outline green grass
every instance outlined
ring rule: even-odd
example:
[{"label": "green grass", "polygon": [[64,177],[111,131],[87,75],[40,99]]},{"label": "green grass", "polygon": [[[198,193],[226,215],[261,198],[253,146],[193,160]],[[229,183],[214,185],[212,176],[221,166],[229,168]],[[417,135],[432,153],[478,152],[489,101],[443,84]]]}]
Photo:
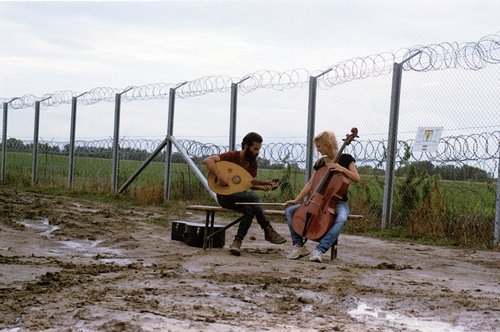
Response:
[{"label": "green grass", "polygon": [[[348,222],[345,231],[350,233],[409,240],[417,242],[487,248],[492,247],[494,226],[496,194],[496,182],[444,181],[431,177],[396,178],[394,184],[392,223],[384,231],[380,231],[384,186],[384,177],[367,174],[362,174],[360,183],[349,185],[349,203],[352,214],[362,214],[365,218],[360,221]],[[7,175],[5,185],[27,188],[37,188],[53,194],[64,192],[69,195],[122,204],[163,205],[163,192],[164,162],[152,162],[120,196],[111,193],[111,178],[112,164],[110,159],[75,157],[74,181],[72,190],[67,189],[68,177],[68,156],[41,154],[38,159],[38,183],[35,187],[31,186],[31,154],[8,152],[7,157]],[[170,200],[174,205],[183,206],[190,203],[203,204],[214,204],[213,200],[195,175],[186,164],[173,164],[171,170]],[[263,202],[284,202],[295,197],[304,184],[304,172],[296,169],[282,170],[260,169],[258,178],[263,180],[279,178],[287,180],[287,185],[272,192],[258,192]],[[121,160],[119,164],[119,187],[142,165],[141,161]],[[200,170],[206,175],[205,168],[199,165]]]},{"label": "green grass", "polygon": [[408,229],[404,228],[390,228],[390,229],[374,231],[367,231],[359,233],[359,235],[362,235],[376,238],[387,239],[398,241],[409,242],[426,245],[453,246],[457,246],[459,245],[455,239],[445,238],[416,237],[415,238]]}]

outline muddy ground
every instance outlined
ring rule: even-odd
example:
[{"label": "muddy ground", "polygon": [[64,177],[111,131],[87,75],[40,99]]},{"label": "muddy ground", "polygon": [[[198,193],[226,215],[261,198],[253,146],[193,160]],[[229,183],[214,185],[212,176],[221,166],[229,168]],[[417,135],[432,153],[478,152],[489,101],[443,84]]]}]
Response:
[{"label": "muddy ground", "polygon": [[[314,263],[305,258],[295,262],[285,259],[291,244],[274,245],[264,241],[262,232],[255,222],[243,246],[242,257],[229,255],[227,248],[234,235],[235,229],[226,230],[226,247],[207,250],[189,246],[183,242],[171,240],[171,220],[204,220],[204,215],[179,210],[173,213],[165,207],[133,207],[122,204],[102,203],[81,199],[0,188],[0,331],[385,331],[499,331],[500,322],[500,252],[427,246],[341,234],[338,258],[332,262]],[[281,234],[287,235],[286,225],[275,220],[273,224]],[[230,218],[216,220],[222,224],[230,222]]]}]

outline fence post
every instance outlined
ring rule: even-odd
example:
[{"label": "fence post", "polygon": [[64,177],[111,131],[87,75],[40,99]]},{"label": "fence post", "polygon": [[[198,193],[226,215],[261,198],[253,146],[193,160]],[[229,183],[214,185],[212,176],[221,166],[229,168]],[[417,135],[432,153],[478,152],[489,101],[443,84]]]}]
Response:
[{"label": "fence post", "polygon": [[231,94],[230,113],[230,117],[229,140],[229,150],[235,150],[236,148],[235,140],[236,134],[237,111],[237,105],[238,85],[241,83],[250,78],[250,76],[243,77],[243,79],[236,83],[231,83]]},{"label": "fence post", "polygon": [[67,184],[68,188],[71,188],[73,184],[74,166],[75,143],[76,123],[77,99],[81,96],[87,93],[87,91],[77,96],[73,96],[71,105],[72,105],[71,109],[70,132],[69,152],[68,150],[69,157],[68,166],[68,182]]},{"label": "fence post", "polygon": [[52,97],[49,97],[39,101],[35,101],[34,127],[33,149],[32,152],[32,185],[38,184],[37,183],[37,169],[38,151],[39,131],[40,109],[40,104],[44,101],[49,99]]},{"label": "fence post", "polygon": [[40,105],[40,101],[35,101],[34,127],[34,136],[33,140],[32,157],[32,185],[35,185],[37,182],[37,162],[38,150],[39,128],[39,121]]},{"label": "fence post", "polygon": [[195,164],[190,158],[179,142],[174,138],[176,137],[171,137],[169,140],[177,149],[184,159],[190,168],[195,174],[198,178],[209,194],[211,195],[215,202],[217,202],[217,198],[215,193],[209,188],[207,179],[205,177]]},{"label": "fence post", "polygon": [[19,99],[19,97],[15,97],[9,101],[3,103],[3,118],[2,139],[2,165],[0,182],[3,183],[5,182],[6,174],[6,161],[7,141],[7,128],[8,120],[7,122],[8,112],[8,105],[15,100]]},{"label": "fence post", "polygon": [[[494,244],[495,246],[499,245],[500,237],[500,152],[499,154],[499,158],[497,166],[497,182],[496,203],[496,215],[495,219],[494,236]],[[500,142],[499,144],[499,152],[500,150]]]},{"label": "fence post", "polygon": [[385,229],[390,222],[392,210],[393,180],[395,165],[395,157],[397,150],[397,131],[398,127],[399,105],[400,91],[401,85],[402,65],[398,63],[394,63],[393,68],[392,90],[391,99],[388,141],[385,177],[381,228]]},{"label": "fence post", "polygon": [[315,127],[316,100],[317,77],[310,76],[309,85],[308,110],[307,130],[306,145],[306,166],[305,171],[304,184],[308,182],[312,175],[313,151],[313,139]]},{"label": "fence post", "polygon": [[309,85],[308,110],[307,135],[306,140],[307,140],[306,147],[306,164],[304,184],[308,182],[312,175],[313,157],[313,153],[314,149],[313,145],[313,141],[315,126],[316,105],[316,101],[317,85],[318,78],[330,72],[334,68],[330,68],[316,76],[310,76]]},{"label": "fence post", "polygon": [[385,229],[390,222],[392,210],[393,184],[395,165],[395,159],[397,151],[397,136],[401,87],[402,69],[403,64],[415,56],[421,53],[421,50],[399,63],[394,63],[393,68],[393,74],[391,98],[390,115],[388,141],[387,158],[385,176],[384,194],[383,201],[382,214],[381,229]]},{"label": "fence post", "polygon": [[116,194],[118,187],[119,162],[119,137],[120,121],[121,99],[122,94],[124,94],[134,88],[130,87],[122,92],[115,94],[115,106],[114,129],[113,141],[112,154],[112,168],[111,191]]},{"label": "fence post", "polygon": [[174,88],[170,88],[169,95],[169,108],[168,112],[167,135],[168,143],[166,144],[165,151],[165,159],[164,182],[164,193],[163,198],[165,203],[169,201],[170,189],[171,175],[170,177],[171,169],[171,159],[172,143],[170,139],[173,135],[174,122],[175,96],[176,90],[187,83],[187,81],[181,83]]}]

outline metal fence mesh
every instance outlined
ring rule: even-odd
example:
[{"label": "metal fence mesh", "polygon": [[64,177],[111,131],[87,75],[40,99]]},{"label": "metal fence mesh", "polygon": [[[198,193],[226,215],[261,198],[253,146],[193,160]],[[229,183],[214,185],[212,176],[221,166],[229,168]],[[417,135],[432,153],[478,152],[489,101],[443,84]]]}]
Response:
[{"label": "metal fence mesh", "polygon": [[[420,232],[419,219],[432,220],[447,212],[451,229],[476,227],[484,237],[491,237],[495,210],[495,194],[500,154],[500,34],[492,34],[472,43],[445,43],[421,46],[346,60],[330,67],[330,71],[318,80],[315,132],[332,129],[340,140],[353,126],[359,129],[360,138],[345,150],[354,156],[367,182],[353,188],[354,208],[378,221],[383,193],[383,175],[385,170],[391,89],[392,64],[420,51],[419,55],[404,64],[398,132],[396,202],[395,223],[413,227],[414,232]],[[232,83],[242,81],[239,86],[236,143],[238,148],[243,136],[250,131],[258,131],[265,139],[261,155],[267,166],[286,173],[286,165],[295,165],[299,171],[306,161],[306,139],[309,91],[308,79],[320,72],[301,69],[282,72],[263,70],[246,75],[244,79],[225,76],[210,76],[187,82],[176,90],[174,134],[195,161],[200,162],[202,157],[228,150],[230,88]],[[126,90],[122,88],[97,87],[83,94],[70,91],[57,91],[40,97],[29,95],[0,99],[9,110],[9,127],[21,128],[5,136],[7,156],[7,181],[29,184],[31,180],[33,140],[29,139],[34,125],[31,109],[37,100],[51,98],[42,102],[38,163],[38,184],[65,185],[68,174],[68,150],[69,106],[73,97],[78,96],[77,136],[75,154],[75,187],[106,191],[110,189],[114,103],[116,94]],[[168,124],[167,116],[169,91],[179,84],[155,83],[133,87],[122,95],[123,101],[119,139],[120,181],[126,180],[162,141]],[[444,130],[436,153],[414,152],[412,148],[418,126],[443,126]],[[148,185],[162,187],[164,155],[159,155],[133,186],[132,191]],[[201,188],[187,168],[176,170],[181,180],[175,184],[177,198],[185,194],[199,200]],[[456,201],[450,195],[458,190],[463,197]],[[93,133],[92,137],[78,137],[80,131]],[[300,175],[295,175],[298,180],[293,190],[300,190]]]}]

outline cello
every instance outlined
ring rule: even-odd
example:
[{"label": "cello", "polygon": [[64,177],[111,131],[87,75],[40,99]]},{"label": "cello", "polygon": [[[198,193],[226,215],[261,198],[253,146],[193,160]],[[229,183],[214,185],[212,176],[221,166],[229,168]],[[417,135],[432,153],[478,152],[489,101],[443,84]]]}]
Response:
[{"label": "cello", "polygon": [[[314,183],[313,184],[314,192],[306,201],[302,203],[296,211],[292,219],[292,227],[295,232],[306,239],[317,241],[322,238],[335,222],[335,206],[337,201],[344,197],[347,192],[349,184],[349,180],[342,174],[327,167],[322,167],[316,171]],[[351,128],[351,134],[347,134],[342,145],[332,163],[337,163],[345,147],[351,143],[357,136],[358,132],[357,128]]]}]

